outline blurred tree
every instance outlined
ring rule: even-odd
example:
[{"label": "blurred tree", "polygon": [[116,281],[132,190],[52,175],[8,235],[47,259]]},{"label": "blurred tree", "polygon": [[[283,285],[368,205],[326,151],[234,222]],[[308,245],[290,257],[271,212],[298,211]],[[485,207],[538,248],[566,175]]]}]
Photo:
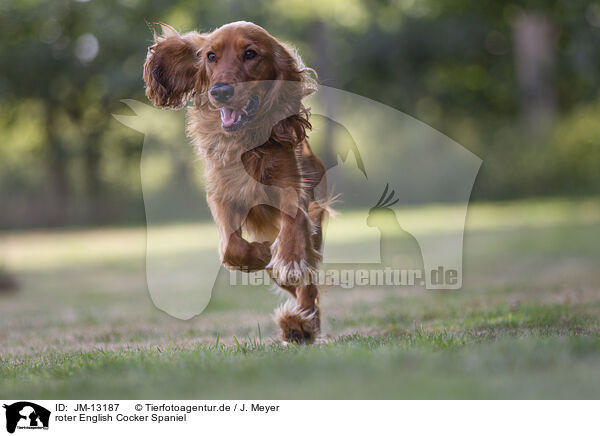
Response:
[{"label": "blurred tree", "polygon": [[[172,2],[128,0],[83,1],[63,0],[4,1],[0,3],[0,192],[1,204],[0,227],[55,225],[144,220],[138,167],[143,137],[112,120],[111,113],[126,110],[119,100],[129,97],[145,101],[141,70],[152,35],[145,21],[165,21],[183,32],[196,28],[206,32],[224,23],[242,19],[257,22],[279,38],[297,45],[307,65],[315,67],[323,84],[358,93],[411,114],[452,137],[481,156],[485,161],[473,197],[494,199],[553,194],[565,179],[569,181],[567,192],[598,193],[597,179],[589,169],[600,165],[597,141],[589,125],[574,122],[577,113],[592,113],[598,99],[600,48],[600,2],[589,0],[544,0],[482,2],[474,0],[330,0],[261,0],[257,2],[178,0]],[[321,156],[331,160],[331,145],[345,139],[326,124]],[[530,139],[526,133],[540,127],[549,134]],[[169,176],[188,180],[195,177],[182,169]],[[588,160],[584,171],[578,162],[584,149]],[[574,126],[583,126],[590,131],[577,133]]]},{"label": "blurred tree", "polygon": [[[328,25],[321,19],[316,18],[312,21],[311,26],[313,38],[312,39],[315,55],[315,62],[313,67],[317,71],[321,84],[327,84],[328,80],[335,82],[333,69],[331,66],[331,58],[332,58]],[[322,146],[320,151],[322,159],[327,169],[336,163],[336,159],[334,151],[334,129],[331,122],[326,122],[323,127],[324,131]],[[325,103],[326,116],[330,121],[333,117],[333,111],[335,111],[335,103],[329,99]]]},{"label": "blurred tree", "polygon": [[528,129],[536,133],[545,133],[552,127],[556,114],[556,98],[553,85],[555,60],[554,29],[549,19],[545,14],[520,11],[513,24],[514,29],[515,60],[520,90],[520,100],[524,118]]},{"label": "blurred tree", "polygon": [[[336,66],[339,62],[340,51],[332,27],[356,30],[364,29],[369,17],[365,2],[361,0],[335,0],[324,2],[313,0],[278,0],[272,3],[271,10],[272,15],[280,16],[287,22],[293,22],[297,27],[304,29],[302,37],[305,46],[310,45],[309,53],[302,53],[305,61],[317,72],[319,83],[326,86],[340,86],[340,78]],[[333,123],[327,122],[322,124],[323,133],[319,153],[328,168],[337,162],[334,151],[335,135],[335,129]],[[336,109],[334,101],[329,100],[324,103],[327,118],[332,118]]]},{"label": "blurred tree", "polygon": [[[37,203],[31,204],[30,216],[47,225],[63,224],[77,216],[90,222],[101,220],[103,209],[98,200],[104,187],[101,180],[102,154],[101,143],[112,121],[111,112],[118,108],[120,98],[140,96],[143,91],[140,72],[149,33],[146,25],[137,12],[117,1],[95,2],[75,2],[66,0],[38,1],[34,6],[19,2],[4,2],[0,23],[0,32],[3,42],[0,52],[3,68],[0,87],[3,91],[2,103],[6,105],[17,104],[25,100],[36,103],[41,110],[44,121],[41,126],[43,147],[40,151],[40,159],[43,163],[46,183],[38,187]],[[122,157],[133,156],[127,152],[128,147],[140,147],[123,138]],[[138,28],[138,32],[131,32],[131,25]],[[152,11],[152,5],[151,1],[145,10]]]}]

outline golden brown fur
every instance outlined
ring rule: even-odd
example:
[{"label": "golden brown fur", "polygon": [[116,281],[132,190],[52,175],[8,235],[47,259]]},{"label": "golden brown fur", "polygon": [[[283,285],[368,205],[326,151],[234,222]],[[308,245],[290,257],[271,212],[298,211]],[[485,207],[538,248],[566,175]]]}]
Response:
[{"label": "golden brown fur", "polygon": [[[318,300],[318,289],[311,282],[321,255],[321,225],[327,209],[325,170],[321,162],[312,152],[306,138],[306,130],[310,129],[309,112],[302,103],[302,99],[316,90],[315,82],[295,51],[252,23],[238,22],[223,26],[210,33],[191,32],[181,35],[169,26],[162,25],[163,33],[149,49],[144,69],[147,96],[156,106],[179,109],[190,99],[195,104],[188,109],[188,133],[205,163],[207,201],[219,230],[220,238],[219,250],[223,264],[229,268],[250,271],[266,269],[274,280],[295,299],[278,310],[278,321],[286,341],[298,342],[313,341],[320,331]],[[223,96],[212,92],[224,84],[232,89],[232,95]]]}]

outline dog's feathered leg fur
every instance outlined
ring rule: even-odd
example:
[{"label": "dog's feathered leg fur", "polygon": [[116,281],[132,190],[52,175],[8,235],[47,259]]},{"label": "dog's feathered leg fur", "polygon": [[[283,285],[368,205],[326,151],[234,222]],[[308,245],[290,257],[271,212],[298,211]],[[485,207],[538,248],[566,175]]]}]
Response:
[{"label": "dog's feathered leg fur", "polygon": [[298,300],[290,299],[276,309],[275,315],[275,319],[282,330],[282,338],[285,343],[295,343],[299,344],[306,343],[311,343],[318,339],[320,332],[320,315],[318,307],[315,303],[312,308],[304,308]]}]

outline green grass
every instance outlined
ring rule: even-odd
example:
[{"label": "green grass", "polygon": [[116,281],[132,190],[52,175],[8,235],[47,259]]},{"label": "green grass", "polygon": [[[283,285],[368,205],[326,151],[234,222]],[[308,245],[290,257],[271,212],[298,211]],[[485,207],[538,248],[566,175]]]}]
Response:
[{"label": "green grass", "polygon": [[27,397],[108,398],[122,397],[135,398],[157,397],[188,398],[310,398],[314,399],[347,398],[597,398],[600,385],[597,379],[597,369],[600,362],[600,339],[590,337],[546,337],[527,335],[521,338],[509,337],[491,342],[489,337],[469,334],[417,332],[401,337],[368,337],[356,335],[344,337],[320,347],[286,348],[276,345],[266,345],[250,341],[231,346],[198,346],[191,349],[170,348],[137,351],[52,353],[35,362],[5,364],[1,374],[3,378],[3,391],[8,398],[23,395],[25,384]]},{"label": "green grass", "polygon": [[[226,276],[222,274],[206,312],[190,321],[179,321],[153,307],[145,285],[144,265],[145,233],[144,228],[0,233],[2,265],[15,274],[22,288],[13,295],[0,296],[0,398],[507,398],[600,398],[600,287],[599,266],[600,202],[596,199],[573,201],[553,200],[472,205],[469,212],[464,249],[465,277],[463,290],[448,292],[390,288],[328,289],[322,297],[325,343],[301,347],[280,345],[271,312],[282,301],[266,288],[243,289],[225,286]],[[187,253],[197,248],[188,235],[211,226],[182,224],[160,227],[159,256],[184,265]],[[443,218],[456,212],[452,206],[429,206],[402,210],[402,219],[421,223],[422,233],[436,237],[448,231]],[[360,250],[361,234],[344,237],[346,230],[332,226],[328,241],[336,250]],[[347,225],[365,216],[355,212],[343,222]],[[175,268],[172,280],[181,280]]]}]

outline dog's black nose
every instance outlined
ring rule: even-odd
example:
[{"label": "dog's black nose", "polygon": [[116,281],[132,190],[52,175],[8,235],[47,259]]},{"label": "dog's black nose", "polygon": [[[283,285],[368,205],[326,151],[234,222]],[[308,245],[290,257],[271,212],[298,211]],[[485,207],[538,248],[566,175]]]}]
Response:
[{"label": "dog's black nose", "polygon": [[228,101],[234,94],[234,87],[226,83],[218,83],[211,88],[210,92],[214,99],[219,102],[224,103]]}]

